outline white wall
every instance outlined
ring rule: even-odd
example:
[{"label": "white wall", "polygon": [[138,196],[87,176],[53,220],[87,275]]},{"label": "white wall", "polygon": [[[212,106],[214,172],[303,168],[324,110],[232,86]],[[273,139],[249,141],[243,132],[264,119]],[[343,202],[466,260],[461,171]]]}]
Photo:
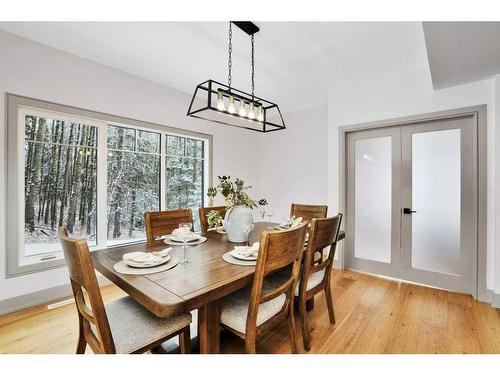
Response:
[{"label": "white wall", "polygon": [[[500,218],[500,198],[498,198],[495,205],[495,201],[491,205],[495,211],[495,217],[497,218],[495,222],[495,231],[496,235],[495,240],[495,255],[494,259],[495,263],[494,272],[494,292],[496,295],[496,307],[500,308],[500,300],[498,300],[500,295]],[[495,76],[495,101],[494,105],[495,109],[495,122],[497,129],[500,128],[500,75]],[[496,197],[500,197],[500,171],[495,176],[495,193]],[[499,136],[495,138],[495,150],[500,150],[500,130],[498,130]],[[500,151],[495,152],[496,166],[500,167]]]},{"label": "white wall", "polygon": [[255,185],[255,196],[259,195],[259,155],[255,148],[261,136],[260,134],[185,117],[191,96],[145,80],[96,64],[4,32],[0,32],[0,48],[2,52],[0,60],[0,146],[0,205],[0,301],[13,297],[69,283],[65,269],[52,270],[15,278],[5,279],[5,250],[6,192],[5,188],[6,170],[6,144],[5,103],[4,96],[6,92],[126,117],[212,134],[214,150],[213,159],[214,177],[223,174],[242,177],[249,183]]},{"label": "white wall", "polygon": [[488,271],[487,276],[487,285],[489,289],[493,288],[495,241],[495,118],[494,93],[495,85],[492,79],[441,90],[434,91],[428,66],[422,66],[379,79],[365,82],[330,91],[328,95],[328,137],[329,183],[328,187],[329,207],[337,208],[339,186],[338,169],[339,158],[338,137],[338,126],[357,124],[371,121],[388,119],[476,105],[486,104],[488,108],[487,120],[488,178],[487,197],[488,201],[487,224]]},{"label": "white wall", "polygon": [[262,192],[263,196],[269,200],[270,204],[268,210],[274,214],[271,221],[279,221],[290,215],[290,203],[325,204],[328,196],[327,165],[328,150],[327,110],[326,105],[285,114],[286,130],[267,134],[261,139],[260,150],[262,161],[260,186],[266,188]]}]

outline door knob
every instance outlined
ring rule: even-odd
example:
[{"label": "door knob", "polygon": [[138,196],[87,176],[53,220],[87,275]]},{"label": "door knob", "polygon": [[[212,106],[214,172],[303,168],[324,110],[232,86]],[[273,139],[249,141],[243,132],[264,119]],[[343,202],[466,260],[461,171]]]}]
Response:
[{"label": "door knob", "polygon": [[403,213],[406,214],[412,214],[417,212],[418,211],[412,210],[410,209],[412,208],[403,208]]}]

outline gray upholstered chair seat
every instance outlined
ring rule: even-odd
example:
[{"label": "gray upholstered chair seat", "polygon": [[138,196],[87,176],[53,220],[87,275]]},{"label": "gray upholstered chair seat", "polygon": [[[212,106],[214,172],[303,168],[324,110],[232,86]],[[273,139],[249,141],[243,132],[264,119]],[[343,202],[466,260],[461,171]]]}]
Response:
[{"label": "gray upholstered chair seat", "polygon": [[[289,272],[286,271],[282,272],[281,270],[273,274],[268,277],[270,283],[276,286],[281,285],[287,280],[289,276]],[[325,274],[325,270],[321,270],[310,275],[307,286],[307,291],[312,289],[321,283]],[[299,296],[299,288],[300,282],[297,282],[295,292],[295,296]]]},{"label": "gray upholstered chair seat", "polygon": [[[321,270],[319,271],[314,273],[310,275],[307,284],[307,288],[306,290],[308,291],[320,284],[323,279],[325,274],[325,270]],[[295,295],[298,296],[299,294],[299,283],[297,283],[297,286],[295,291]]]},{"label": "gray upholstered chair seat", "polygon": [[[251,287],[246,287],[224,298],[221,302],[221,307],[220,322],[225,325],[241,333],[246,333],[246,327],[247,317],[251,292]],[[275,298],[262,304],[260,304],[256,323],[257,327],[261,325],[280,312],[284,305],[286,300],[285,294],[281,294]],[[272,283],[264,282],[262,294],[264,294],[273,289]]]},{"label": "gray upholstered chair seat", "polygon": [[117,353],[130,353],[150,343],[152,343],[181,329],[189,325],[192,321],[192,317],[189,313],[180,315],[166,319],[158,318],[153,314],[129,297],[124,297],[105,305],[106,312]]}]

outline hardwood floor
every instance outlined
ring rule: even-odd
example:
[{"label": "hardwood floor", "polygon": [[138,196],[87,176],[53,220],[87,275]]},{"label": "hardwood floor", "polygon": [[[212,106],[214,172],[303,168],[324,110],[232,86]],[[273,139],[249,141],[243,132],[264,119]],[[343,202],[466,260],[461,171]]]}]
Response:
[{"label": "hardwood floor", "polygon": [[[329,324],[328,314],[323,294],[316,296],[314,310],[310,312],[311,342],[311,353],[500,353],[500,310],[474,300],[468,296],[425,287],[392,281],[349,271],[333,270],[332,283],[337,324],[333,326]],[[41,307],[29,309],[21,312],[0,317],[0,353],[74,353],[77,339],[77,318],[74,303],[51,310]],[[258,341],[257,353],[291,353],[287,325],[282,323]],[[226,353],[245,353],[244,341],[227,332],[221,334],[221,352]],[[109,286],[101,289],[106,303],[126,294],[114,286]]]}]

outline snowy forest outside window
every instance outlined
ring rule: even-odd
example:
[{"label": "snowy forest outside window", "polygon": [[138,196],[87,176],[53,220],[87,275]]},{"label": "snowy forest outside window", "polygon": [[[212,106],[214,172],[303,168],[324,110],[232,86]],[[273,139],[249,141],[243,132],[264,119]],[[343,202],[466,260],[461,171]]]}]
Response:
[{"label": "snowy forest outside window", "polygon": [[194,230],[200,230],[198,208],[202,206],[210,171],[209,161],[210,136],[133,120],[112,116],[11,95],[10,100],[30,103],[25,105],[9,106],[8,117],[8,147],[14,157],[9,159],[8,192],[14,197],[8,208],[14,217],[9,224],[7,262],[8,277],[64,265],[62,250],[57,233],[60,227],[66,226],[71,237],[86,239],[91,250],[127,243],[145,240],[144,215],[146,211],[193,209]]},{"label": "snowy forest outside window", "polygon": [[160,134],[158,133],[117,126],[107,125],[107,132],[108,159],[107,168],[108,175],[107,180],[107,213],[107,241],[109,245],[146,238],[144,223],[144,211],[158,211],[160,207]]},{"label": "snowy forest outside window", "polygon": [[26,115],[24,119],[24,163],[25,207],[24,211],[25,233],[24,255],[27,257],[61,250],[57,233],[59,227],[65,224],[72,235],[86,238],[90,245],[96,245],[97,217],[97,203],[96,199],[97,183],[97,127],[76,122],[64,121],[53,118]]},{"label": "snowy forest outside window", "polygon": [[203,204],[203,192],[204,188],[203,184],[204,168],[204,141],[190,138],[167,135],[166,187],[166,201],[165,210],[172,210],[189,208],[193,210],[194,229],[198,231],[200,227],[198,210]]}]

